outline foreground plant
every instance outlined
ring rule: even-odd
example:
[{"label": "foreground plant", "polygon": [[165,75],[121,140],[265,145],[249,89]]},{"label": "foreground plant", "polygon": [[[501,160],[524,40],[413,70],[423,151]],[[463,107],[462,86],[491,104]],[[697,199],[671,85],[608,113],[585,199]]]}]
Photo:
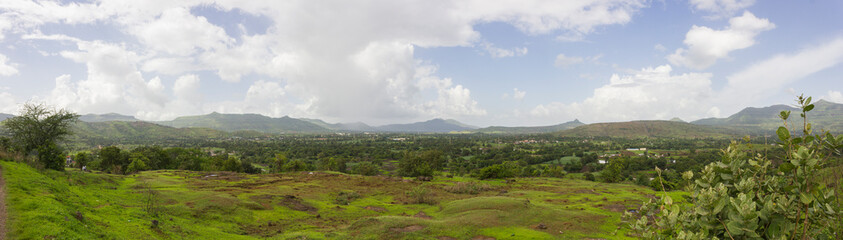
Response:
[{"label": "foreground plant", "polygon": [[692,172],[683,173],[683,178],[690,183],[686,190],[692,194],[687,203],[676,203],[667,194],[658,202],[651,200],[644,204],[637,213],[628,213],[624,216],[632,221],[631,228],[638,237],[649,239],[840,239],[841,224],[839,200],[834,191],[813,179],[824,166],[831,155],[838,153],[843,136],[835,137],[827,132],[814,135],[806,114],[814,108],[810,98],[799,96],[797,100],[803,120],[800,134],[794,137],[788,127],[789,110],[779,114],[785,125],[777,130],[780,145],[787,155],[780,161],[774,161],[760,154],[753,156],[747,153],[747,146],[733,142],[723,153],[722,159],[706,166],[695,180]]}]

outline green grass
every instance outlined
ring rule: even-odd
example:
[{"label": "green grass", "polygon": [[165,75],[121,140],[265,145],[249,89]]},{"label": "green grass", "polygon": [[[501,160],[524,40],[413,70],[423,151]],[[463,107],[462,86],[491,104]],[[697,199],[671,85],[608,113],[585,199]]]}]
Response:
[{"label": "green grass", "polygon": [[[65,172],[35,170],[24,164],[0,161],[8,189],[9,236],[13,239],[65,238],[70,239],[284,239],[305,237],[310,239],[426,239],[446,236],[463,240],[483,236],[505,239],[579,239],[586,238],[627,239],[625,224],[621,222],[622,211],[638,206],[646,197],[660,194],[643,187],[621,184],[607,184],[571,179],[535,178],[520,178],[508,183],[501,180],[480,181],[469,178],[437,178],[430,182],[407,182],[403,179],[379,176],[369,177],[328,172],[251,175],[220,172],[150,171],[128,176],[86,173],[70,169]],[[432,192],[434,204],[411,204],[406,192],[421,184]],[[488,186],[477,192],[467,193],[445,191],[448,187],[460,182],[473,182]],[[146,193],[150,189],[157,193],[157,215],[144,211]],[[339,192],[355,191],[361,196],[342,205],[335,200]],[[153,219],[160,222],[157,228],[151,228]],[[84,217],[81,221],[74,217],[77,211]]]}]

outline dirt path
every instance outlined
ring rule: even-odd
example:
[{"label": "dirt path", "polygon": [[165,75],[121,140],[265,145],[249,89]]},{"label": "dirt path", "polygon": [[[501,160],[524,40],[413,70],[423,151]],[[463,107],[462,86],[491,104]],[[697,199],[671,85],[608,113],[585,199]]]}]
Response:
[{"label": "dirt path", "polygon": [[6,209],[5,198],[6,200],[5,191],[5,182],[3,178],[2,169],[2,167],[0,167],[0,240],[2,240],[6,239],[6,228],[5,230],[6,222]]}]

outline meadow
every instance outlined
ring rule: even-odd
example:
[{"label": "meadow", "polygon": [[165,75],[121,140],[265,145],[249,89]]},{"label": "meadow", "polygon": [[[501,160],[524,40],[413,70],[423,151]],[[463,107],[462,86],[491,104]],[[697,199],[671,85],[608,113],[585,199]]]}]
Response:
[{"label": "meadow", "polygon": [[[50,170],[40,171],[20,162],[0,161],[7,186],[9,223],[7,236],[14,239],[323,239],[628,239],[628,224],[620,220],[623,212],[637,208],[645,199],[663,195],[646,187],[626,184],[610,184],[567,178],[514,178],[507,180],[480,180],[459,177],[437,176],[431,181],[419,181],[409,178],[353,175],[327,171],[250,174],[226,172],[200,172],[177,170],[146,171],[128,175],[85,172],[70,168],[63,172]],[[673,199],[681,199],[682,192],[669,192]]]}]

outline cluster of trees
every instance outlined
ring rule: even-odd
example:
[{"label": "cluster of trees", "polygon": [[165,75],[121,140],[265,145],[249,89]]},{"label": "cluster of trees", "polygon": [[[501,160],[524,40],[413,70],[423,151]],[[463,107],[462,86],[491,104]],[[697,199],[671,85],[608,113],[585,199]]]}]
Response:
[{"label": "cluster of trees", "polygon": [[221,154],[212,156],[208,153],[196,148],[182,148],[178,147],[164,148],[156,146],[146,147],[140,147],[130,150],[126,150],[113,146],[109,146],[90,152],[81,152],[76,154],[74,158],[78,167],[86,166],[89,168],[117,174],[126,174],[135,173],[139,171],[165,169],[175,169],[201,171],[226,171],[252,173],[261,173],[260,169],[255,167],[249,160],[241,160],[234,156],[227,154]]},{"label": "cluster of trees", "polygon": [[35,104],[30,103],[24,105],[20,115],[3,121],[3,127],[10,137],[0,141],[5,151],[17,152],[27,155],[31,155],[36,157],[38,167],[63,171],[64,167],[64,151],[60,144],[63,139],[71,133],[71,127],[78,119],[80,115],[61,109],[52,109],[43,104]]}]

